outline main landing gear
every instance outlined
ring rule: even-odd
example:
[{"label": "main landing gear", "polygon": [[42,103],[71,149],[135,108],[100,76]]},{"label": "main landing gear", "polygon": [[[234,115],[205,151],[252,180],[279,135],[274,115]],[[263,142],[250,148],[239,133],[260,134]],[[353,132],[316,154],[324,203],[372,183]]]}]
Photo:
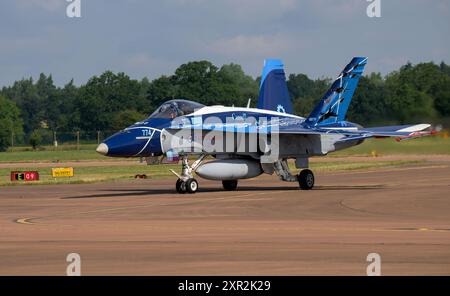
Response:
[{"label": "main landing gear", "polygon": [[300,188],[304,190],[309,190],[313,188],[314,186],[314,175],[312,171],[308,169],[303,169],[297,176]]},{"label": "main landing gear", "polygon": [[222,182],[224,190],[229,191],[233,191],[237,189],[238,181],[239,180],[223,180]]},{"label": "main landing gear", "polygon": [[189,193],[191,194],[197,192],[198,188],[198,181],[193,177],[193,173],[199,166],[206,156],[207,155],[201,155],[190,167],[188,158],[185,154],[182,157],[182,170],[181,175],[172,170],[170,171],[178,177],[176,184],[176,189],[178,193],[182,194]]},{"label": "main landing gear", "polygon": [[299,182],[299,187],[303,190],[309,190],[313,188],[315,179],[314,180],[314,175],[312,171],[308,169],[304,169],[296,176],[292,175],[289,169],[288,164],[286,159],[282,159],[274,163],[274,168],[276,173],[280,178],[282,180],[288,182]]}]

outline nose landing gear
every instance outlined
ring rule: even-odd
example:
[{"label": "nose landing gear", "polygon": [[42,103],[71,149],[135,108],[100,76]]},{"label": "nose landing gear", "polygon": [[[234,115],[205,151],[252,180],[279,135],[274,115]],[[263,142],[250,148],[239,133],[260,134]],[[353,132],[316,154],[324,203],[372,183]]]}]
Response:
[{"label": "nose landing gear", "polygon": [[187,155],[182,155],[182,171],[180,175],[173,170],[170,171],[178,177],[176,184],[176,191],[181,194],[190,193],[192,194],[198,191],[198,181],[193,177],[193,173],[200,165],[206,156],[206,155],[202,154],[190,167],[189,162]]},{"label": "nose landing gear", "polygon": [[180,179],[178,179],[176,183],[176,189],[178,193],[183,194],[187,192],[186,183],[187,182],[185,182]]},{"label": "nose landing gear", "polygon": [[181,194],[190,193],[195,193],[198,189],[198,183],[196,179],[195,178],[191,178],[186,181],[187,182],[180,180],[182,179],[178,179],[176,183],[176,188],[177,192]]}]

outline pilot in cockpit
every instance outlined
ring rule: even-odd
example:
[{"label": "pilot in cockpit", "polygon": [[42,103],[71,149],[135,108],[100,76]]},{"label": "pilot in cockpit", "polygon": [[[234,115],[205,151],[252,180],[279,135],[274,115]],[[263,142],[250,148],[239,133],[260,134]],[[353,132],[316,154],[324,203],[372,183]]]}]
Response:
[{"label": "pilot in cockpit", "polygon": [[184,100],[172,100],[166,102],[160,106],[157,110],[150,115],[150,118],[166,118],[173,119],[177,117],[190,114],[196,110],[200,109],[204,107],[202,104],[190,101]]}]

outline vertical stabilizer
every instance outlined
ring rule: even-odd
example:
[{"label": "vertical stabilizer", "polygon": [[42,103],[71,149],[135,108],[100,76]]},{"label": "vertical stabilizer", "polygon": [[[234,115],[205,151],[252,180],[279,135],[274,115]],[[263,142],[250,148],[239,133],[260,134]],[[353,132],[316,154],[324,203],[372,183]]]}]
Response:
[{"label": "vertical stabilizer", "polygon": [[261,79],[259,99],[258,98],[257,108],[292,114],[293,110],[291,99],[288,92],[283,62],[277,59],[267,59],[265,62]]},{"label": "vertical stabilizer", "polygon": [[332,124],[337,122],[344,121],[348,108],[358,84],[359,80],[363,73],[367,61],[367,57],[355,57],[344,69],[333,83],[330,88],[322,98],[319,103],[314,109],[307,119],[306,124],[311,126],[320,125]]}]

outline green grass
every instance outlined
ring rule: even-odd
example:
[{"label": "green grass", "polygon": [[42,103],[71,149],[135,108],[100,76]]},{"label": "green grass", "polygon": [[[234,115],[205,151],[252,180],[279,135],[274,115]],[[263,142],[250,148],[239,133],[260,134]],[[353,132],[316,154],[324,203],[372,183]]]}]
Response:
[{"label": "green grass", "polygon": [[93,150],[83,150],[61,151],[54,151],[47,150],[43,151],[32,151],[10,152],[4,152],[0,153],[0,162],[54,162],[71,161],[94,160],[109,160],[105,157],[100,155]]},{"label": "green grass", "polygon": [[[145,174],[150,178],[158,178],[172,176],[173,174],[168,170],[172,168],[179,171],[179,166],[175,165],[156,165],[148,166],[144,164],[132,164],[128,165],[115,166],[94,166],[90,167],[74,166],[74,177],[54,178],[51,175],[51,168],[39,168],[31,166],[24,167],[4,168],[0,169],[0,186],[9,185],[14,185],[63,184],[69,184],[92,183],[119,180],[134,179],[135,175],[140,174]],[[40,180],[33,182],[10,182],[10,171],[38,171],[40,176]]]},{"label": "green grass", "polygon": [[358,162],[342,161],[336,162],[329,162],[311,163],[311,168],[313,171],[320,172],[347,171],[360,170],[394,167],[399,167],[409,165],[413,165],[422,164],[426,162],[421,160],[397,160],[393,161],[388,161]]},{"label": "green grass", "polygon": [[445,154],[450,154],[450,138],[447,139],[437,136],[427,137],[416,139],[402,141],[398,142],[391,138],[375,139],[369,139],[360,145],[330,154],[330,156],[354,156],[365,155],[363,156],[371,155],[372,151],[376,152],[379,155],[411,154],[422,155]]},{"label": "green grass", "polygon": [[[83,143],[78,146],[76,144],[66,143],[61,145],[60,145],[56,148],[52,145],[46,145],[40,146],[36,149],[39,151],[53,151],[57,150],[58,151],[79,150],[90,150],[94,151],[98,145],[99,144],[87,144]],[[30,151],[30,152],[34,151],[31,146],[17,146],[13,148],[8,148],[8,152],[19,152]]]},{"label": "green grass", "polygon": [[[148,166],[144,164],[125,164],[118,166],[110,166],[74,167],[75,176],[70,178],[60,178],[54,179],[51,175],[51,168],[38,168],[31,166],[24,167],[6,168],[0,169],[0,186],[17,185],[69,184],[93,183],[102,182],[107,182],[117,180],[133,180],[136,174],[145,174],[151,179],[166,178],[174,175],[168,169],[180,170],[180,165],[154,165]],[[395,167],[422,163],[423,161],[408,160],[410,161],[376,161],[366,162],[362,161],[356,162],[352,161],[326,162],[312,162],[311,167],[315,172],[344,171],[348,171],[366,169],[372,169],[390,167]],[[24,183],[20,182],[10,182],[10,172],[15,170],[26,171],[39,171],[41,181]],[[293,167],[293,163],[289,164]]]}]

